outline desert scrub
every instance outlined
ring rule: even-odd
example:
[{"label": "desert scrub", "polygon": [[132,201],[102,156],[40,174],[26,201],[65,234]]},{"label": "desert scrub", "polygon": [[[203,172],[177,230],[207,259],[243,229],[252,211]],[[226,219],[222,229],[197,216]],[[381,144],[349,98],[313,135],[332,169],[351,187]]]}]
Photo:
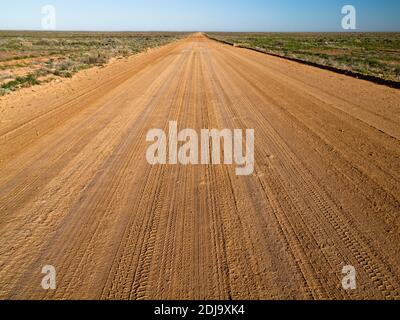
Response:
[{"label": "desert scrub", "polygon": [[210,33],[210,37],[240,46],[249,47],[262,50],[266,52],[299,59],[345,70],[355,71],[366,75],[370,75],[389,80],[399,81],[398,67],[400,63],[400,33]]},{"label": "desert scrub", "polygon": [[0,81],[1,81],[10,77],[10,74],[6,73],[0,73]]},{"label": "desert scrub", "polygon": [[18,77],[14,80],[8,82],[1,85],[1,88],[9,92],[9,91],[13,91],[19,88],[32,86],[33,85],[39,84],[39,82],[34,74],[30,74],[22,77]]},{"label": "desert scrub", "polygon": [[0,96],[3,96],[9,93],[10,92],[12,92],[8,89],[2,88],[0,88]]},{"label": "desert scrub", "polygon": [[400,81],[400,67],[396,67],[394,72],[395,72],[396,75],[399,81]]},{"label": "desert scrub", "polygon": [[108,61],[110,57],[107,53],[103,52],[92,52],[86,54],[81,58],[81,62],[84,64],[91,65],[102,65],[108,62]]},{"label": "desert scrub", "polygon": [[[105,64],[112,58],[126,57],[143,51],[175,41],[187,36],[187,33],[139,32],[50,32],[44,31],[40,32],[22,31],[0,31],[0,70],[10,72],[24,67],[23,76],[7,84],[7,89],[2,90],[2,94],[18,88],[38,83],[37,78],[53,75],[60,77],[70,77],[78,71]],[[20,74],[22,72],[14,72]]]}]

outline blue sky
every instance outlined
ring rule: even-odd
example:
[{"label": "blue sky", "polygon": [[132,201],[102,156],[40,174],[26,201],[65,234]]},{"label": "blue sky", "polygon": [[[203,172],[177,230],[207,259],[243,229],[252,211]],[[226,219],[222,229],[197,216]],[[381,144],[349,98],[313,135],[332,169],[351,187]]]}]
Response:
[{"label": "blue sky", "polygon": [[253,0],[119,0],[98,0],[94,1],[74,0],[13,0],[0,3],[0,29],[9,29],[40,30],[42,17],[41,7],[48,4],[55,5],[57,16],[57,30],[127,31],[146,30],[185,31],[341,31],[341,7],[347,4],[355,6],[357,10],[357,30],[362,31],[400,31],[400,0]]}]

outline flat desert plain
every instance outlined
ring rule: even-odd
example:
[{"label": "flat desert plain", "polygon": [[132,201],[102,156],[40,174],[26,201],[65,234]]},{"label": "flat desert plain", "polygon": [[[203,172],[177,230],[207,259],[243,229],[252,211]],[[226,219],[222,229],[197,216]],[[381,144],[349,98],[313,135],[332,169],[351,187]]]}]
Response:
[{"label": "flat desert plain", "polygon": [[[210,40],[200,33],[184,39],[105,66],[80,72],[69,79],[24,89],[0,98],[0,298],[7,299],[400,299],[400,91],[387,87]],[[168,131],[169,121],[177,121],[179,128],[255,129],[255,171],[250,176],[236,176],[234,165],[148,165],[146,133],[151,129],[158,128]],[[54,266],[57,272],[57,290],[43,290],[41,283],[44,276],[41,272],[45,265]],[[353,266],[357,272],[357,289],[343,290],[343,266]]]}]

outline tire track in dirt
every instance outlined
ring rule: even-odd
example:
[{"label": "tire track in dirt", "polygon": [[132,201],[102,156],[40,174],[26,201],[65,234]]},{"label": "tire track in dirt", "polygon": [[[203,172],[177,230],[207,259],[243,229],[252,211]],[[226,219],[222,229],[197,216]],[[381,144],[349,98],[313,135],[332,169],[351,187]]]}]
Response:
[{"label": "tire track in dirt", "polygon": [[[26,113],[18,120],[6,103],[4,114],[13,121],[1,129],[0,176],[0,297],[15,299],[331,299],[400,299],[399,164],[400,154],[399,131],[400,93],[395,90],[241,49],[224,46],[197,34],[184,40],[144,54],[125,64],[117,63],[106,70],[100,70],[96,81],[68,97],[50,96],[48,106],[39,106],[43,99],[37,100],[38,110],[30,116]],[[153,128],[160,128],[168,133],[169,121],[177,121],[179,129],[256,129],[255,168],[253,175],[242,177],[235,176],[235,166],[215,165],[174,165],[150,166],[146,160],[146,133]],[[53,263],[57,270],[57,290],[49,293],[41,289],[41,266]],[[342,266],[352,264],[358,272],[358,289],[351,292],[341,289]]]},{"label": "tire track in dirt", "polygon": [[[375,261],[376,264],[372,267],[370,265],[375,256],[379,256],[379,251],[375,250],[367,258],[368,245],[362,245],[360,241],[367,243],[367,239],[359,240],[351,240],[357,235],[347,236],[351,233],[351,229],[347,227],[344,231],[342,226],[346,225],[345,220],[339,220],[338,213],[331,215],[335,212],[332,210],[335,206],[330,199],[316,191],[322,188],[316,184],[313,190],[307,187],[313,182],[305,180],[298,183],[304,186],[312,197],[318,197],[314,200],[319,204],[321,211],[325,213],[319,219],[328,217],[329,223],[326,227],[327,230],[329,225],[334,227],[340,235],[342,240],[354,251],[359,263],[363,265],[363,269],[368,271],[370,279],[375,282],[377,288],[383,289],[386,298],[391,297],[395,297],[399,295],[398,291],[391,292],[386,290],[388,287],[393,289],[398,280],[396,276],[392,276],[391,280],[385,278],[382,274],[390,274],[390,270],[386,269],[384,262]],[[294,192],[292,202],[299,202],[298,199],[305,199],[307,198],[303,195]],[[302,221],[296,228],[298,231],[301,225],[307,226],[312,225],[316,226],[316,222]],[[291,180],[300,177],[307,179],[301,171],[296,171],[292,176]],[[283,163],[288,164],[292,163],[294,168],[298,160],[292,161],[287,157]],[[276,141],[276,146],[285,146],[284,140]],[[290,172],[290,167],[286,165],[283,172]],[[230,75],[228,79],[238,79],[237,75]],[[241,89],[238,86],[230,91],[235,92]],[[313,242],[310,238],[305,243],[309,244]],[[273,137],[275,133],[270,133],[266,136]],[[313,212],[309,206],[307,213]],[[299,208],[298,212],[304,212],[304,209]],[[234,114],[234,112],[228,110],[227,113]],[[244,115],[235,118],[243,119]],[[274,154],[282,154],[281,150]],[[364,252],[356,248],[363,248]],[[225,103],[225,105],[230,105],[233,103]],[[314,228],[314,233],[319,228]],[[221,70],[218,74],[224,74]],[[225,85],[229,80],[225,79]],[[243,81],[239,84],[243,87]],[[307,166],[303,162],[302,167]],[[290,158],[290,155],[287,151],[286,153]],[[282,178],[282,181],[287,181],[286,179]],[[371,270],[377,270],[372,273]],[[243,106],[244,102],[239,105]],[[378,272],[379,276],[375,276]],[[320,222],[324,220],[317,220]],[[226,67],[224,70],[228,70]]]},{"label": "tire track in dirt", "polygon": [[[132,167],[132,166],[140,157],[137,152],[138,148],[132,145],[133,142],[138,143],[143,143],[145,132],[143,126],[143,122],[153,114],[160,104],[165,105],[159,101],[166,98],[163,95],[166,90],[171,90],[170,84],[170,80],[174,78],[175,74],[171,73],[172,67],[168,71],[168,78],[160,82],[161,88],[156,89],[155,94],[145,106],[144,110],[135,121],[131,124],[128,133],[113,152],[116,156],[112,155],[104,165],[104,171],[100,171],[99,177],[94,177],[94,181],[98,180],[97,189],[99,185],[102,192],[93,197],[87,197],[85,202],[77,207],[72,208],[71,215],[66,218],[72,232],[70,238],[74,238],[74,244],[65,243],[75,249],[79,246],[81,249],[80,253],[73,250],[69,250],[70,257],[62,257],[67,265],[75,261],[77,256],[81,259],[87,258],[85,252],[91,250],[84,246],[87,242],[94,248],[97,244],[93,239],[99,240],[97,237],[98,228],[102,223],[101,215],[104,217],[113,212],[113,206],[118,205],[118,201],[123,201],[117,197],[124,185],[120,182],[125,181],[125,187],[129,186],[131,182],[127,178],[124,173]],[[84,212],[81,208],[86,211],[91,220],[84,222],[78,218],[79,212]],[[79,227],[80,223],[88,227],[97,226],[93,232],[87,232],[87,229]],[[71,285],[78,286],[80,282],[74,279],[67,281]],[[80,272],[79,266],[82,265],[82,260],[74,267],[75,274]],[[72,231],[76,229],[83,233],[81,235],[77,235]],[[179,64],[184,66],[184,59],[181,58]],[[59,236],[64,236],[64,230]],[[54,260],[50,256],[47,260]],[[63,250],[58,253],[63,255]],[[63,276],[68,277],[68,272]],[[75,215],[76,219],[70,216]],[[63,225],[63,229],[68,228]],[[68,267],[68,271],[73,267]],[[142,138],[137,140],[138,136]]]}]

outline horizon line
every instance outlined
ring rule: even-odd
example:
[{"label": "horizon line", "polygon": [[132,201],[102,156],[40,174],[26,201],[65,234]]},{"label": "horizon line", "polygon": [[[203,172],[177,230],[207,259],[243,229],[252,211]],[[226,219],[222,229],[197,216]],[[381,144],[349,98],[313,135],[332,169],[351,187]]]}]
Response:
[{"label": "horizon line", "polygon": [[302,30],[296,31],[290,30],[270,31],[266,30],[260,31],[243,30],[239,31],[225,30],[210,30],[206,31],[202,30],[93,30],[75,29],[77,30],[69,29],[46,30],[40,29],[1,29],[0,27],[0,32],[48,32],[46,33],[55,32],[96,32],[111,33],[115,32],[119,33],[136,32],[166,32],[189,33],[199,33],[197,32],[205,33],[209,32],[210,33],[220,32],[231,33],[344,33],[342,34],[351,33],[400,33],[400,30],[389,30],[385,31],[381,30],[367,30],[363,31],[359,30],[327,30],[323,31],[313,30],[314,31],[306,30]]}]

